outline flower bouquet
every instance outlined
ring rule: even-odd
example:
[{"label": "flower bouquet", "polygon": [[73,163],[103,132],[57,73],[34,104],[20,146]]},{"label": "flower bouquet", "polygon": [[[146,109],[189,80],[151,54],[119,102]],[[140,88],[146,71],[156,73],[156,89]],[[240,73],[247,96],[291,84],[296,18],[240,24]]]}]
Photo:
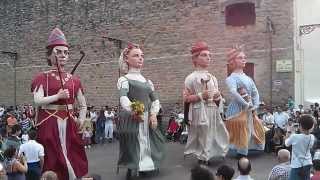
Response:
[{"label": "flower bouquet", "polygon": [[135,117],[134,118],[134,119],[139,121],[143,121],[144,108],[145,108],[143,103],[142,102],[137,100],[133,100],[131,104],[132,113],[133,112]]}]

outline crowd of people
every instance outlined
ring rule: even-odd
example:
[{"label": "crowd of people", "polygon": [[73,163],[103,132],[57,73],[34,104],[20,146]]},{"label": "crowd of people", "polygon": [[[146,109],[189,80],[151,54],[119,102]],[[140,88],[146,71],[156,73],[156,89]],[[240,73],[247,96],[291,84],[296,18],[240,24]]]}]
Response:
[{"label": "crowd of people", "polygon": [[[283,106],[278,106],[271,109],[267,108],[265,104],[260,104],[258,115],[263,121],[264,126],[266,130],[266,147],[265,152],[273,152],[277,154],[278,164],[273,167],[268,176],[268,180],[309,180],[307,179],[316,180],[320,179],[320,157],[319,134],[319,124],[318,119],[319,107],[318,103],[312,104],[308,109],[300,105],[296,108],[290,107],[290,103]],[[218,169],[216,173],[210,172],[212,171],[204,166],[197,166],[191,170],[191,180],[211,180],[215,179],[222,180],[231,180],[234,174],[234,170],[231,166],[225,165],[221,165]],[[233,179],[253,179],[250,177],[251,165],[249,158],[245,157],[241,157],[238,161],[238,169],[240,176]]]},{"label": "crowd of people", "polygon": [[[317,142],[319,138],[319,132],[318,119],[319,107],[318,103],[310,105],[310,108],[304,108],[301,104],[296,108],[291,108],[287,105],[281,106],[277,106],[271,109],[263,103],[261,103],[256,113],[263,122],[266,132],[266,139],[265,152],[276,152],[279,163],[271,171],[269,175],[269,180],[288,179],[290,173],[294,173],[297,179],[300,171],[304,171],[306,177],[311,174],[311,179],[315,179],[319,178],[320,172],[320,148]],[[0,106],[1,152],[1,160],[4,166],[1,172],[6,172],[7,176],[14,177],[24,175],[29,179],[41,178],[41,168],[43,167],[44,147],[36,141],[37,134],[34,120],[35,116],[35,109],[30,105],[22,105],[24,106],[10,107]],[[117,138],[116,125],[118,114],[117,107],[111,107],[106,106],[99,109],[92,106],[88,108],[86,118],[81,129],[81,134],[85,144],[85,148],[90,148],[96,144],[111,143]],[[231,179],[236,171],[231,166],[225,165],[220,166],[215,174],[204,166],[200,165],[192,169],[191,173],[192,179],[222,179],[226,180]],[[168,123],[167,133],[169,140],[175,140],[179,136],[184,135],[183,133],[177,134],[178,127],[188,127],[185,123],[183,114],[179,113],[173,112]],[[251,168],[250,161],[244,157],[238,163],[238,168],[240,175],[239,179],[248,178]],[[304,162],[295,161],[298,157],[305,156]],[[50,171],[43,175],[54,174],[55,173]],[[302,147],[301,143],[306,143]]]},{"label": "crowd of people", "polygon": [[[5,178],[9,179],[30,180],[36,180],[41,178],[47,180],[58,180],[58,177],[56,173],[52,171],[47,171],[43,172],[43,168],[45,152],[44,147],[37,140],[37,125],[35,121],[36,113],[36,109],[30,104],[28,105],[20,105],[15,107],[11,106],[7,107],[3,105],[0,106],[0,130],[1,134],[0,139],[0,159],[1,163],[0,168],[0,179]],[[113,127],[109,125],[111,120],[112,124],[116,116],[112,109],[107,107],[103,108],[103,117],[101,121],[106,125],[101,126],[104,128],[102,136],[95,136],[93,135],[95,131],[98,119],[98,116],[93,107],[90,107],[86,119],[81,128],[81,132],[78,133],[83,139],[86,148],[90,148],[92,144],[95,144],[100,141],[94,137],[100,137],[101,143],[107,141],[111,143],[113,135]],[[83,177],[83,180],[88,180],[99,179],[99,175],[92,175]]]},{"label": "crowd of people", "polygon": [[[265,152],[269,153],[271,152],[276,153],[279,164],[275,165],[271,170],[268,176],[268,180],[308,180],[306,179],[316,180],[320,179],[320,161],[319,130],[319,124],[318,120],[319,114],[319,103],[310,104],[310,108],[305,108],[301,105],[295,107],[290,96],[287,104],[271,108],[262,103],[260,105],[257,112],[259,117],[263,122],[266,137]],[[208,180],[219,179],[228,180],[233,178],[234,170],[231,166],[225,165],[221,165],[215,174],[209,169],[204,166],[197,166],[191,170],[191,180]],[[252,166],[248,157],[240,157],[237,165],[240,176],[234,179],[253,179],[250,177],[250,173]],[[221,169],[225,169],[222,171],[227,173],[221,173]]]}]

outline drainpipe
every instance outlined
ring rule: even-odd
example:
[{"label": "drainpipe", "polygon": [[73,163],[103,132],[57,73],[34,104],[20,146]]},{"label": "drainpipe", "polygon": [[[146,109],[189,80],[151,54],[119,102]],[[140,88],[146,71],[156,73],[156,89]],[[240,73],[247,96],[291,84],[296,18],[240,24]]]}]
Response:
[{"label": "drainpipe", "polygon": [[270,74],[270,105],[272,105],[273,101],[273,50],[272,52],[273,46],[272,35],[275,34],[275,31],[273,23],[270,17],[268,15],[266,18],[266,29],[268,34],[269,48],[269,57],[271,65],[270,68],[271,73]]}]

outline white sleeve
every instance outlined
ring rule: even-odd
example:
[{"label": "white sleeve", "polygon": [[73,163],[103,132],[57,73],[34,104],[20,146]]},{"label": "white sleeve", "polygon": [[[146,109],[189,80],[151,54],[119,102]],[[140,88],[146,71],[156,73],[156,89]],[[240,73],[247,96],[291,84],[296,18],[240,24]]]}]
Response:
[{"label": "white sleeve", "polygon": [[[152,102],[150,112],[152,114],[158,114],[158,113],[160,109],[160,102],[157,98],[156,100]],[[154,86],[151,80],[148,80],[148,84],[149,83],[152,90],[152,91],[156,90],[154,88]]]},{"label": "white sleeve", "polygon": [[86,114],[87,109],[86,102],[85,98],[82,92],[83,91],[79,89],[77,94],[77,98],[79,105],[80,110],[79,113],[79,120],[81,123],[81,125],[84,121],[86,116]]},{"label": "white sleeve", "polygon": [[158,113],[160,109],[160,102],[157,98],[157,100],[153,101],[151,106],[150,113],[154,114],[158,114]]},{"label": "white sleeve", "polygon": [[44,151],[44,147],[41,145],[39,152],[38,156],[39,155],[40,156],[44,156],[45,155]]},{"label": "white sleeve", "polygon": [[41,84],[39,88],[35,88],[34,92],[33,93],[34,97],[34,101],[37,106],[39,106],[49,104],[59,100],[59,99],[57,94],[50,96],[44,97],[44,90],[42,85]]},{"label": "white sleeve", "polygon": [[274,116],[270,116],[270,120],[269,120],[273,125],[275,123],[274,118]]},{"label": "white sleeve", "polygon": [[[212,90],[216,91],[219,91],[218,81],[217,81],[216,77],[210,74],[213,80],[214,84],[214,89]],[[222,97],[220,93],[220,96],[213,100],[215,100],[215,101],[219,100],[222,101]],[[220,107],[220,104],[219,105]]]},{"label": "white sleeve", "polygon": [[[127,96],[121,95],[120,99],[120,103],[121,107],[127,111],[131,111],[131,102]],[[128,80],[124,77],[120,77],[118,81],[117,86],[118,90],[124,89],[125,90],[129,91],[129,84]]]},{"label": "white sleeve", "polygon": [[18,156],[21,156],[22,152],[24,152],[23,147],[25,146],[21,145],[19,149]]},{"label": "white sleeve", "polygon": [[287,147],[292,145],[293,144],[294,136],[296,134],[292,134],[292,136],[291,134],[289,138],[285,140],[285,146],[287,146]]}]

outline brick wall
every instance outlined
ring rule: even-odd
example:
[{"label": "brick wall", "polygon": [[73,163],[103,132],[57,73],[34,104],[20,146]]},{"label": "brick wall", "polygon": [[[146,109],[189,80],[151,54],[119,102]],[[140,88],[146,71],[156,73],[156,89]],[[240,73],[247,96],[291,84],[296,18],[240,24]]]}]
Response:
[{"label": "brick wall", "polygon": [[[284,102],[288,95],[293,95],[294,87],[294,73],[275,73],[275,60],[280,59],[293,59],[293,5],[291,0],[264,0],[256,10],[256,24],[252,26],[240,27],[233,27],[225,26],[224,13],[220,11],[218,0],[141,0],[135,1],[113,0],[37,0],[22,1],[18,0],[2,0],[0,4],[0,51],[7,51],[18,52],[19,56],[17,63],[17,103],[32,103],[32,96],[29,91],[32,77],[36,72],[47,69],[45,58],[45,47],[49,32],[56,26],[63,30],[71,46],[70,70],[80,56],[79,51],[84,50],[87,56],[75,74],[81,75],[82,82],[85,87],[88,104],[95,105],[117,104],[117,98],[116,84],[118,77],[118,49],[114,43],[105,38],[107,36],[123,40],[143,44],[145,56],[145,65],[143,72],[146,77],[152,79],[160,95],[162,103],[167,104],[181,102],[181,95],[184,79],[192,70],[192,64],[188,53],[192,43],[198,40],[206,40],[213,51],[213,63],[210,67],[210,72],[214,74],[219,81],[222,92],[227,95],[224,80],[227,74],[225,56],[226,49],[237,43],[245,43],[248,61],[255,63],[255,79],[260,93],[265,102],[270,102],[271,92],[271,61],[269,56],[270,46],[266,29],[266,16],[270,17],[277,32],[272,36],[273,48],[273,65],[272,80],[282,80],[282,86],[274,90],[272,101],[276,103]],[[0,63],[0,99],[1,103],[9,104],[13,102],[13,75],[6,65]],[[7,59],[0,54],[0,62],[7,62]]]}]

